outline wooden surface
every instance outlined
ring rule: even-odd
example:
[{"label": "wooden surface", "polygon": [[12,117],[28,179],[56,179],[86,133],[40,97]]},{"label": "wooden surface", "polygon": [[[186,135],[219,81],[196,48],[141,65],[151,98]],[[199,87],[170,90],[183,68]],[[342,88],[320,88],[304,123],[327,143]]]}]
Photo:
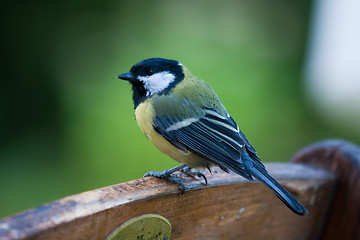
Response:
[{"label": "wooden surface", "polygon": [[335,179],[331,173],[300,164],[268,164],[266,169],[282,184],[309,210],[310,214],[306,216],[299,216],[290,211],[272,192],[258,182],[250,182],[235,174],[227,174],[220,170],[213,171],[212,175],[206,171],[209,183],[205,188],[202,180],[198,181],[190,178],[186,178],[185,184],[189,189],[180,197],[178,186],[167,181],[151,177],[130,181],[68,197],[8,218],[0,221],[0,239],[103,239],[121,224],[134,217],[144,214],[151,213],[160,214],[169,220],[172,225],[172,239],[287,239],[316,239],[320,236],[330,202],[333,195]]},{"label": "wooden surface", "polygon": [[329,170],[335,174],[338,180],[334,201],[330,210],[329,218],[324,231],[323,238],[325,240],[339,239],[348,240],[360,239],[360,150],[359,146],[353,144],[342,140],[330,140],[317,143],[309,146],[300,151],[293,157],[292,162],[303,163]]}]

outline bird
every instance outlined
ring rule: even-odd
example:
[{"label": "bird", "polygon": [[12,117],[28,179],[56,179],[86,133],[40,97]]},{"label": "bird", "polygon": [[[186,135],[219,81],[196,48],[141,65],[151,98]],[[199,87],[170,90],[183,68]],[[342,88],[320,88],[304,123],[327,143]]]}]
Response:
[{"label": "bird", "polygon": [[135,118],[140,128],[147,138],[162,152],[181,163],[181,165],[162,172],[149,172],[143,177],[152,176],[169,179],[179,184],[184,192],[185,187],[181,179],[170,175],[177,171],[182,170],[204,178],[207,184],[206,176],[196,169],[202,169],[217,166],[227,172],[232,171],[249,180],[257,179],[267,187],[290,209],[298,215],[308,214],[307,210],[284,188],[274,179],[270,176],[257,153],[228,112],[215,92],[206,82],[191,74],[187,67],[178,61],[162,58],[150,58],[139,62],[132,66],[129,72],[118,75],[117,78],[128,81],[132,87]]}]

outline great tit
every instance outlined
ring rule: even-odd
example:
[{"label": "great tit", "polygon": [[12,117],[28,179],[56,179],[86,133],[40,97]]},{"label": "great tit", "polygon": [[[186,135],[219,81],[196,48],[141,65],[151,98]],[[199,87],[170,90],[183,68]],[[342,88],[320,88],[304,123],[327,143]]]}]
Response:
[{"label": "great tit", "polygon": [[128,73],[120,74],[118,78],[130,82],[132,86],[135,115],[136,120],[142,131],[159,150],[183,164],[172,169],[161,172],[151,172],[144,175],[166,178],[176,182],[184,187],[180,179],[170,175],[177,170],[187,170],[205,178],[199,171],[192,171],[191,168],[208,168],[215,165],[228,172],[230,170],[249,180],[257,179],[274,192],[278,198],[295,213],[301,215],[308,214],[307,210],[286,190],[269,175],[256,152],[227,111],[214,91],[207,83],[191,74],[187,68],[178,61],[159,58],[150,58],[135,64]]}]

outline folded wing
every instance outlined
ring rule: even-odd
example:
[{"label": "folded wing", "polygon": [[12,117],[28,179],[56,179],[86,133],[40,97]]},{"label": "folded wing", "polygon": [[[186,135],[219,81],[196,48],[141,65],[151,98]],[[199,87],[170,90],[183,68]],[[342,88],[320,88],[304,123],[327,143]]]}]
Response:
[{"label": "folded wing", "polygon": [[250,173],[245,169],[241,159],[241,154],[246,152],[261,168],[265,169],[252,146],[249,143],[244,135],[239,129],[237,125],[230,115],[223,116],[214,109],[204,108],[202,116],[183,119],[181,118],[163,117],[155,116],[154,128],[157,132],[165,137],[172,144],[184,150],[189,150],[214,164],[221,166],[222,168],[229,169],[239,174],[248,179],[252,179]]}]

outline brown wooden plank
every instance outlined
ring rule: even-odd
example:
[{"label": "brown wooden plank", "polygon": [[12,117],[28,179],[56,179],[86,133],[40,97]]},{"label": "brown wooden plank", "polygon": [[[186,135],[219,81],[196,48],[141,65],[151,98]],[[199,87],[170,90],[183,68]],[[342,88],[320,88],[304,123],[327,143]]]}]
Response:
[{"label": "brown wooden plank", "polygon": [[335,174],[338,180],[336,193],[324,234],[323,239],[327,240],[338,239],[351,240],[356,239],[360,239],[360,150],[359,146],[353,144],[342,140],[327,140],[309,146],[300,151],[293,157],[292,162],[303,163],[329,170]]},{"label": "brown wooden plank", "polygon": [[148,213],[160,214],[170,221],[173,229],[171,239],[310,239],[317,239],[320,234],[333,192],[335,179],[333,175],[326,171],[299,164],[267,164],[267,170],[282,184],[309,210],[310,214],[306,216],[299,216],[290,211],[272,192],[258,182],[250,182],[235,174],[228,174],[218,169],[211,174],[205,172],[210,184],[205,188],[202,181],[186,178],[185,183],[189,189],[180,197],[178,185],[152,177],[135,180],[71,196],[5,219],[0,222],[0,239],[103,239],[121,224],[133,217]]}]

